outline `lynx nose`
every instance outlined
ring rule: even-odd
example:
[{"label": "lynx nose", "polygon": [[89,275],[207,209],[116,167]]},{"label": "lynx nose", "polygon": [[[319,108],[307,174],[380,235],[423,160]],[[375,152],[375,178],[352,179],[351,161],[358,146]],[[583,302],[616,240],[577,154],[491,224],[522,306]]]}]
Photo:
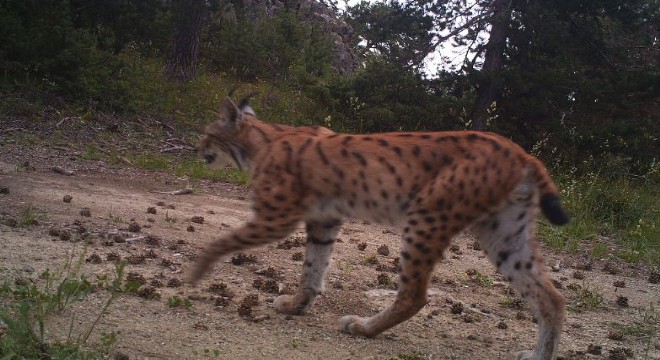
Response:
[{"label": "lynx nose", "polygon": [[207,164],[210,164],[214,162],[217,156],[215,155],[217,154],[206,154],[205,153],[204,158]]}]

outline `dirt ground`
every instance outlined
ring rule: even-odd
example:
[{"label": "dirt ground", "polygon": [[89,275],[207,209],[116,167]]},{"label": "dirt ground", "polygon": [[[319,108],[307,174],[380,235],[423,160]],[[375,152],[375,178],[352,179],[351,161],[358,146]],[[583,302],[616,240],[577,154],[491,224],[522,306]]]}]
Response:
[{"label": "dirt ground", "polygon": [[[125,293],[113,304],[93,332],[91,344],[98,343],[101,333],[116,332],[119,340],[112,350],[133,359],[184,359],[189,358],[256,359],[390,359],[394,357],[432,359],[512,359],[519,350],[532,348],[538,331],[526,304],[505,284],[468,236],[460,237],[435,272],[427,306],[412,319],[370,340],[340,333],[337,320],[344,314],[373,315],[393,300],[400,229],[348,220],[341,232],[327,280],[327,289],[307,315],[294,317],[276,313],[271,305],[278,292],[290,291],[298,282],[302,262],[298,253],[304,252],[299,240],[305,241],[302,228],[285,243],[276,243],[246,253],[249,260],[237,265],[230,258],[217,264],[213,272],[196,289],[181,283],[196,256],[208,242],[242,223],[249,214],[249,189],[231,184],[194,181],[159,172],[112,167],[101,161],[82,161],[78,152],[59,147],[23,147],[7,143],[0,146],[0,185],[9,191],[0,195],[0,282],[19,278],[37,280],[42,270],[62,268],[69,253],[81,253],[88,242],[84,272],[91,278],[112,273],[117,257],[131,261],[125,272],[143,276],[149,289],[161,294],[158,300]],[[602,259],[589,260],[579,255],[558,254],[544,248],[547,264],[556,268],[550,273],[570,302],[560,347],[560,356],[567,359],[660,359],[659,328],[660,284],[650,284],[648,268]],[[86,329],[92,323],[108,293],[102,290],[74,304],[47,324],[48,336],[63,338],[73,323],[75,333]],[[30,206],[43,213],[35,226],[13,226],[11,219],[21,221],[20,212]],[[585,288],[602,297],[602,303],[594,308],[583,307]],[[190,300],[191,307],[167,305],[172,296]],[[252,306],[240,306],[245,296],[256,293],[259,302]],[[160,193],[190,187],[196,191],[185,195],[171,195]],[[54,165],[74,171],[71,177],[51,171]],[[71,239],[63,240],[48,233],[69,230]],[[655,337],[634,329],[652,329],[655,325]],[[89,208],[89,217],[81,215],[82,208]],[[62,200],[67,194],[72,197],[68,204]]]}]

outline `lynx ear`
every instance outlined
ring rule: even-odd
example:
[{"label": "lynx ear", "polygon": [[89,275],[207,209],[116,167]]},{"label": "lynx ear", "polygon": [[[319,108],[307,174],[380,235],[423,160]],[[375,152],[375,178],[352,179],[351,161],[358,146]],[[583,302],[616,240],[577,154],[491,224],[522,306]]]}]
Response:
[{"label": "lynx ear", "polygon": [[248,104],[244,104],[244,105],[240,107],[240,111],[241,109],[242,113],[247,114],[252,116],[256,116],[255,112],[252,107]]},{"label": "lynx ear", "polygon": [[243,98],[239,103],[238,107],[243,113],[248,114],[252,116],[256,116],[254,109],[253,109],[249,103],[250,98],[256,94],[256,92],[253,92]]},{"label": "lynx ear", "polygon": [[230,123],[236,123],[241,120],[241,111],[231,99],[227,97],[220,111],[220,115],[221,114],[225,122]]}]

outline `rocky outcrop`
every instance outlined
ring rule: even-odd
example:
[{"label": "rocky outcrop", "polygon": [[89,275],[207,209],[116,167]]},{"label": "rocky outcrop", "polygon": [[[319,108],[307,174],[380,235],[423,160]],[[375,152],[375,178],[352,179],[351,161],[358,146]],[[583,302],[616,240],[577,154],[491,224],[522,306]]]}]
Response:
[{"label": "rocky outcrop", "polygon": [[355,35],[352,27],[343,20],[337,16],[336,12],[326,5],[314,0],[288,0],[289,6],[293,5],[300,17],[307,20],[312,21],[327,30],[332,38],[335,46],[333,64],[333,69],[337,74],[344,75],[351,74],[357,67],[357,58],[354,50]]},{"label": "rocky outcrop", "polygon": [[334,48],[333,69],[336,74],[343,75],[348,75],[353,73],[357,67],[357,57],[354,51],[355,35],[352,27],[343,20],[338,15],[332,8],[325,4],[316,0],[241,0],[235,5],[244,11],[248,12],[255,21],[264,16],[271,17],[280,11],[287,10],[294,10],[297,16],[303,21],[309,21],[323,30],[328,32],[332,39],[334,44]]}]

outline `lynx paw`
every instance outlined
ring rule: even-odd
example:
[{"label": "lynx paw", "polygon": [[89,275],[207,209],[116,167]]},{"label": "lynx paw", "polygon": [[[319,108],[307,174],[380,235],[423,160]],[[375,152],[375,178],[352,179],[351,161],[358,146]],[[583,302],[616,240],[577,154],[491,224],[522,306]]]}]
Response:
[{"label": "lynx paw", "polygon": [[299,297],[295,295],[281,295],[276,298],[273,304],[275,310],[281,313],[289,315],[303,315],[305,312],[310,302],[300,301]]},{"label": "lynx paw", "polygon": [[212,264],[204,259],[199,259],[193,266],[193,268],[186,277],[186,281],[190,286],[195,287],[199,282],[203,278],[204,274],[208,272]]},{"label": "lynx paw", "polygon": [[517,355],[516,359],[519,360],[531,360],[535,359],[534,356],[534,352],[531,350],[523,350],[525,351],[520,351]]},{"label": "lynx paw", "polygon": [[340,318],[340,326],[342,331],[354,335],[359,336],[370,337],[376,335],[369,332],[366,326],[366,319],[364,318],[353,315],[348,315]]}]

